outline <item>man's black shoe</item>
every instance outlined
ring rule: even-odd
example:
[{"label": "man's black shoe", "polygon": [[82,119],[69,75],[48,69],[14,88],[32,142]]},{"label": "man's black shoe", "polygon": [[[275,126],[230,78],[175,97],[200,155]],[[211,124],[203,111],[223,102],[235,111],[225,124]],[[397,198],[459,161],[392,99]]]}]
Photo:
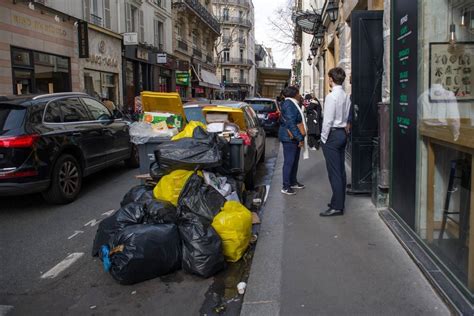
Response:
[{"label": "man's black shoe", "polygon": [[340,216],[344,214],[344,211],[342,210],[338,210],[330,208],[331,209],[329,209],[325,211],[320,213],[320,216],[324,217],[335,216]]}]

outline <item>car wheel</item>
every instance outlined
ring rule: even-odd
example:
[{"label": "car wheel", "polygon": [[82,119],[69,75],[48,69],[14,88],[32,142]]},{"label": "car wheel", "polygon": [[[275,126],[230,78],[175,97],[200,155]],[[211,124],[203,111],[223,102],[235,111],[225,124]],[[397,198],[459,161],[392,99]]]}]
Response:
[{"label": "car wheel", "polygon": [[82,172],[81,167],[76,158],[71,155],[67,154],[59,157],[53,168],[50,187],[47,191],[43,192],[44,199],[48,202],[56,204],[66,204],[75,200],[80,192],[82,183]]},{"label": "car wheel", "polygon": [[129,168],[138,168],[139,166],[139,155],[137,146],[134,144],[132,144],[131,153],[130,158],[129,158],[124,161],[126,166]]}]

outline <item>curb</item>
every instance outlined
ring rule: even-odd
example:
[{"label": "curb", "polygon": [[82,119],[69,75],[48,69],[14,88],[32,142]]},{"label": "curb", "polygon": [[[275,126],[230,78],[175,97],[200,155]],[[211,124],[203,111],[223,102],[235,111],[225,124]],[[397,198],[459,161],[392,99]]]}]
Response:
[{"label": "curb", "polygon": [[282,149],[279,145],[277,160],[271,182],[268,200],[264,206],[264,212],[258,240],[247,284],[247,291],[244,297],[243,303],[240,315],[279,315],[280,311],[280,302],[281,276],[282,272],[281,265],[282,261],[284,225],[283,226],[284,219],[283,210],[279,204],[271,198],[276,194],[280,194],[280,185],[283,161],[282,156]]}]

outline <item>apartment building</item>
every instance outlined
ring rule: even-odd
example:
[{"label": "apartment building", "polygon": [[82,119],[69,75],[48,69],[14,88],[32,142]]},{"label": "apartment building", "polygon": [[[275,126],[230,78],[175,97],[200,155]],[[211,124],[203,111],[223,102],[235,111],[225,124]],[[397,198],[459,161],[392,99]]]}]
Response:
[{"label": "apartment building", "polygon": [[249,96],[254,96],[256,71],[255,62],[255,42],[254,19],[254,7],[251,0],[213,0],[214,12],[218,19],[222,30],[221,35],[216,44],[215,56],[217,63],[217,72],[220,76],[223,88],[221,91],[222,97],[236,99],[243,99]]},{"label": "apartment building", "polygon": [[184,100],[193,97],[204,97],[211,98],[215,91],[219,91],[220,87],[220,83],[216,76],[216,68],[213,54],[215,42],[221,31],[219,23],[212,13],[212,6],[210,0],[174,0],[172,6],[174,28],[173,33],[173,51],[177,59],[176,89]]}]

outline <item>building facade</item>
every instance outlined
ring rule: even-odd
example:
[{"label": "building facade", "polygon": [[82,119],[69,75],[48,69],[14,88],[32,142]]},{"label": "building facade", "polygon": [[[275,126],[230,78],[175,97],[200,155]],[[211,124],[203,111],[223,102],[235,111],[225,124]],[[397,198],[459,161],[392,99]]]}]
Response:
[{"label": "building facade", "polygon": [[251,0],[213,0],[214,13],[217,17],[221,25],[221,35],[216,44],[215,57],[217,61],[217,72],[220,76],[223,88],[221,92],[223,98],[230,98],[238,100],[242,100],[247,97],[254,95],[255,91],[256,70],[255,63],[255,41],[254,18],[254,7]]},{"label": "building facade", "polygon": [[1,19],[0,38],[0,93],[5,95],[18,94],[64,92],[73,90],[80,91],[79,73],[80,63],[77,50],[77,34],[74,24],[75,20],[66,15],[45,8],[41,10],[37,7],[23,3],[14,4],[12,1],[0,0],[0,15]]},{"label": "building facade", "polygon": [[[301,9],[295,13],[295,41],[297,45],[294,63],[301,65],[301,91],[314,93],[321,101],[329,93],[327,71],[334,66],[343,67],[348,76],[343,88],[352,95],[352,131],[346,155],[351,169],[351,191],[372,192],[374,205],[382,208],[380,215],[453,309],[460,314],[472,314],[474,303],[474,240],[471,235],[471,229],[474,225],[474,195],[472,190],[474,154],[473,132],[474,106],[474,72],[472,59],[474,55],[474,5],[472,1],[456,0],[426,0],[344,1],[328,0],[323,3],[313,2],[297,1]],[[388,189],[381,204],[380,192]]]},{"label": "building facade", "polygon": [[174,24],[173,35],[173,51],[177,58],[177,66],[176,89],[180,94],[182,98],[187,99],[195,97],[202,97],[211,98],[215,91],[220,90],[220,82],[216,76],[216,68],[213,56],[214,48],[214,44],[220,33],[220,27],[219,23],[212,13],[212,6],[210,0],[173,0],[173,20]]},{"label": "building facade", "polygon": [[[177,60],[172,54],[172,14],[170,2],[157,0],[121,0],[117,1],[103,0],[43,0],[29,2],[5,3],[6,10],[2,10],[3,17],[13,25],[1,30],[5,34],[4,49],[11,51],[11,47],[19,48],[23,46],[30,47],[28,52],[15,50],[15,54],[31,55],[31,65],[24,67],[30,67],[33,72],[24,72],[14,71],[11,84],[22,81],[25,92],[35,93],[46,90],[37,83],[39,75],[35,75],[33,59],[41,53],[59,52],[61,57],[67,58],[67,62],[57,59],[70,67],[69,80],[60,80],[63,87],[52,81],[48,82],[48,91],[82,91],[101,99],[110,99],[127,111],[133,111],[135,98],[142,90],[163,91],[175,91]],[[64,48],[38,42],[38,38],[20,43],[13,26],[29,29],[29,33],[35,32],[50,33],[49,37],[56,35],[68,40],[69,50],[66,57]],[[34,16],[41,16],[45,22],[52,18],[54,23],[42,25]],[[2,93],[18,93],[17,89],[2,89]],[[33,74],[30,79],[20,78],[28,74]],[[13,12],[19,10],[23,12],[22,16]],[[45,38],[46,41],[59,41],[52,38]],[[9,70],[2,71],[5,77]],[[22,66],[16,63],[14,69]],[[43,71],[38,66],[36,71]]]}]

